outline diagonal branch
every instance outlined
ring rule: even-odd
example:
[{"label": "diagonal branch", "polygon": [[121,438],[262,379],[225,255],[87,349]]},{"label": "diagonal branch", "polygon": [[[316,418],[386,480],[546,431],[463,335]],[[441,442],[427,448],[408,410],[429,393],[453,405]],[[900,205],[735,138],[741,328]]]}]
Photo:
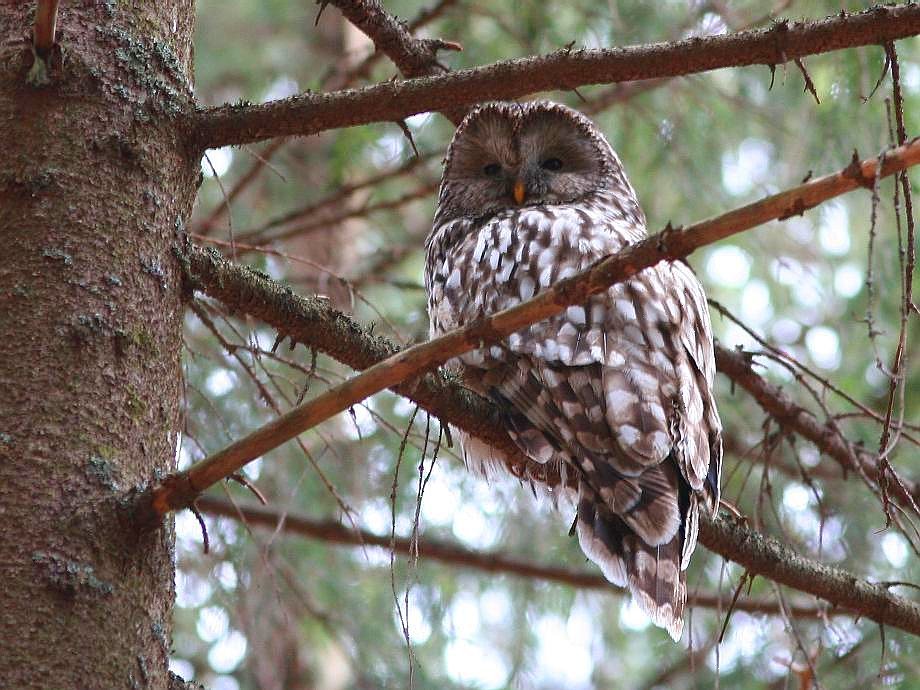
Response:
[{"label": "diagonal branch", "polygon": [[[315,424],[387,386],[419,403],[442,419],[487,442],[507,457],[509,467],[518,475],[551,485],[559,481],[550,468],[524,459],[505,433],[495,408],[436,374],[407,380],[467,350],[498,339],[605,289],[616,280],[622,280],[659,261],[681,257],[699,247],[773,219],[788,217],[847,191],[920,162],[920,139],[888,152],[878,172],[878,158],[860,163],[854,160],[844,171],[817,179],[685,229],[670,228],[596,264],[593,268],[558,284],[529,301],[437,339],[400,352],[383,338],[375,337],[321,300],[297,298],[292,292],[251,271],[232,266],[215,255],[191,246],[185,258],[190,276],[197,286],[232,309],[256,316],[275,326],[281,334],[327,353],[354,368],[368,371],[288,413],[290,417],[282,418],[197,465],[155,490],[158,502],[145,518],[153,526],[165,512],[187,506],[200,491],[306,428],[303,423]],[[855,469],[863,463],[846,455],[847,446],[832,445],[828,427],[813,424],[747,367],[734,368],[734,376],[762,401],[769,400],[772,407],[764,408],[783,415],[782,421],[806,435],[829,455]],[[719,356],[724,367],[734,363],[729,354]]]},{"label": "diagonal branch", "polygon": [[186,125],[193,145],[200,149],[243,144],[280,136],[310,135],[328,129],[379,122],[396,122],[422,112],[451,110],[494,99],[511,99],[547,90],[571,89],[584,85],[681,76],[727,67],[754,65],[776,66],[798,58],[858,46],[883,44],[920,33],[920,6],[911,4],[897,7],[879,6],[857,14],[842,13],[821,21],[777,22],[770,28],[705,38],[692,38],[671,43],[598,50],[561,50],[544,56],[512,60],[438,76],[382,83],[358,90],[303,95],[259,105],[240,104],[201,109],[188,115]]},{"label": "diagonal branch", "polygon": [[[920,141],[889,151],[882,162],[876,159],[859,163],[855,160],[844,170],[684,229],[668,229],[600,262],[579,275],[563,281],[529,301],[431,341],[396,353],[342,384],[322,394],[183,473],[173,475],[141,495],[135,505],[135,518],[145,528],[157,527],[166,512],[190,505],[205,488],[287,439],[382,388],[399,383],[469,349],[489,343],[605,289],[616,280],[622,280],[659,261],[684,256],[696,248],[772,219],[802,212],[821,201],[861,185],[871,185],[877,176],[885,176],[920,162]],[[884,585],[870,583],[846,572],[803,558],[778,542],[725,519],[700,517],[700,542],[713,551],[744,566],[751,574],[760,574],[882,623],[920,635],[920,605],[891,594]],[[237,270],[198,249],[191,248],[185,257],[190,277],[195,280],[197,265],[221,265],[226,272]],[[210,284],[217,297],[225,286]],[[297,299],[287,292],[287,305],[297,304]],[[552,484],[553,477],[541,476],[536,479]],[[251,273],[248,282],[259,286]]]},{"label": "diagonal branch", "polygon": [[[195,288],[220,301],[230,313],[251,315],[272,326],[282,338],[290,338],[292,344],[300,343],[316,351],[324,353],[356,370],[364,370],[399,351],[398,347],[331,306],[327,300],[296,295],[291,289],[272,280],[266,275],[247,266],[240,266],[225,260],[217,251],[190,246],[187,253],[188,267]],[[481,439],[516,464],[520,475],[528,462],[504,430],[494,405],[464,388],[456,381],[442,374],[428,374],[412,381],[399,383],[392,390],[418,404],[444,421]]]},{"label": "diagonal branch", "polygon": [[[155,528],[167,512],[188,507],[206,488],[236,472],[244,465],[304,431],[347,409],[380,390],[398,385],[417,377],[470,350],[493,343],[531,324],[557,314],[570,305],[583,303],[589,298],[661,261],[683,258],[698,248],[754,227],[769,220],[799,214],[826,199],[906,168],[920,161],[920,139],[889,151],[881,162],[876,158],[860,163],[855,159],[844,171],[823,177],[711,219],[683,228],[668,227],[581,272],[556,284],[523,303],[480,319],[433,340],[396,352],[345,382],[327,390],[183,472],[169,477],[143,494],[138,504],[137,515],[140,524]],[[542,466],[531,478],[549,484],[553,479]],[[192,250],[181,258],[191,264],[201,251]]]},{"label": "diagonal branch", "polygon": [[[390,535],[380,535],[364,530],[353,529],[336,520],[319,520],[306,516],[254,505],[238,505],[222,499],[204,496],[196,504],[203,513],[244,520],[248,524],[274,529],[281,528],[290,533],[334,544],[381,547],[411,557],[420,556],[444,563],[494,574],[507,574],[519,577],[539,579],[583,589],[601,590],[614,594],[624,593],[622,589],[616,588],[600,573],[540,564],[497,551],[487,552],[474,550],[457,543],[431,538],[412,539],[399,537],[392,541]],[[766,599],[744,598],[737,601],[732,608],[749,612],[776,615],[780,613],[777,603]],[[709,608],[729,609],[730,600],[717,595],[692,593],[688,595],[691,605]],[[823,617],[825,613],[822,607],[801,604],[789,607],[792,616],[814,619]],[[832,612],[846,614],[845,610]]]},{"label": "diagonal branch", "polygon": [[55,41],[59,0],[39,0],[36,12],[33,33],[33,44],[35,52],[42,60],[49,57]]},{"label": "diagonal branch", "polygon": [[59,0],[38,0],[32,35],[32,47],[34,61],[26,77],[26,82],[33,86],[39,87],[47,85],[49,81],[50,61],[55,41]]}]

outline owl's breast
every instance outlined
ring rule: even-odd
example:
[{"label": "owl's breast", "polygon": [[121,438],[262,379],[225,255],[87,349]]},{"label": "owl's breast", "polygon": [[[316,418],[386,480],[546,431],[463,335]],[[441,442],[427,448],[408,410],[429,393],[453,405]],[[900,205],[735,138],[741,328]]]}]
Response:
[{"label": "owl's breast", "polygon": [[484,316],[513,306],[532,297],[545,288],[586,268],[602,257],[618,250],[641,237],[642,230],[594,207],[558,206],[540,206],[506,211],[482,223],[464,219],[452,221],[437,229],[429,243],[426,272],[432,335],[436,335]]}]

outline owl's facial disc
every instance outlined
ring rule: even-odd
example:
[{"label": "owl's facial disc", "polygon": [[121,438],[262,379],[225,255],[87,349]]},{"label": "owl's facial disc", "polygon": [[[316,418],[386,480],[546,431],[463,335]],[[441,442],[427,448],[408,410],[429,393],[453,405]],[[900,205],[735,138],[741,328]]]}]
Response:
[{"label": "owl's facial disc", "polygon": [[592,139],[584,135],[571,118],[560,112],[548,111],[531,114],[523,120],[517,133],[516,142],[519,155],[519,165],[516,174],[525,187],[524,204],[554,204],[571,203],[603,187],[603,156]]},{"label": "owl's facial disc", "polygon": [[458,132],[452,144],[442,184],[439,214],[441,220],[459,216],[482,217],[515,207],[575,203],[592,193],[610,188],[612,170],[619,165],[603,138],[591,134],[591,125],[568,109],[550,104],[494,104],[483,108],[471,115]]}]

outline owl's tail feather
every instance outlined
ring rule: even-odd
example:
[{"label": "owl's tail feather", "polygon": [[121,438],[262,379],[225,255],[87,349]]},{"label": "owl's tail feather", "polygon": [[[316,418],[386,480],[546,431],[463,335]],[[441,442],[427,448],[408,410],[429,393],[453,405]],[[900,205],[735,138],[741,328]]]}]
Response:
[{"label": "owl's tail feather", "polygon": [[657,546],[648,545],[618,516],[604,506],[591,488],[582,482],[580,489],[577,518],[577,532],[581,548],[587,557],[599,566],[607,579],[619,586],[628,587],[635,601],[657,626],[665,628],[676,642],[681,637],[686,596],[685,572],[682,567],[684,560],[683,529],[679,530],[671,541]]}]

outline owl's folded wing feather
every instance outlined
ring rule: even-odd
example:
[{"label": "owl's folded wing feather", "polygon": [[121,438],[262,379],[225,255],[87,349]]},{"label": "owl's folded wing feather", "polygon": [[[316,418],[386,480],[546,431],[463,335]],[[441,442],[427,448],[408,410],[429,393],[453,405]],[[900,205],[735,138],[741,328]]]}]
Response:
[{"label": "owl's folded wing feather", "polygon": [[[579,476],[578,533],[583,550],[617,584],[626,585],[655,622],[679,637],[685,596],[683,573],[696,541],[698,501],[702,499],[711,509],[717,504],[721,427],[712,397],[713,362],[708,314],[702,289],[687,265],[663,262],[558,315],[511,335],[502,343],[460,357],[469,385],[497,402],[505,412],[509,431],[523,452],[537,461],[565,461]],[[570,209],[548,208],[500,217],[470,233],[457,249],[453,264],[442,266],[443,286],[432,284],[441,321],[462,323],[508,307],[581,270],[640,236],[642,230],[611,220],[616,227],[605,227],[589,214]],[[464,286],[478,285],[475,294]]]}]

